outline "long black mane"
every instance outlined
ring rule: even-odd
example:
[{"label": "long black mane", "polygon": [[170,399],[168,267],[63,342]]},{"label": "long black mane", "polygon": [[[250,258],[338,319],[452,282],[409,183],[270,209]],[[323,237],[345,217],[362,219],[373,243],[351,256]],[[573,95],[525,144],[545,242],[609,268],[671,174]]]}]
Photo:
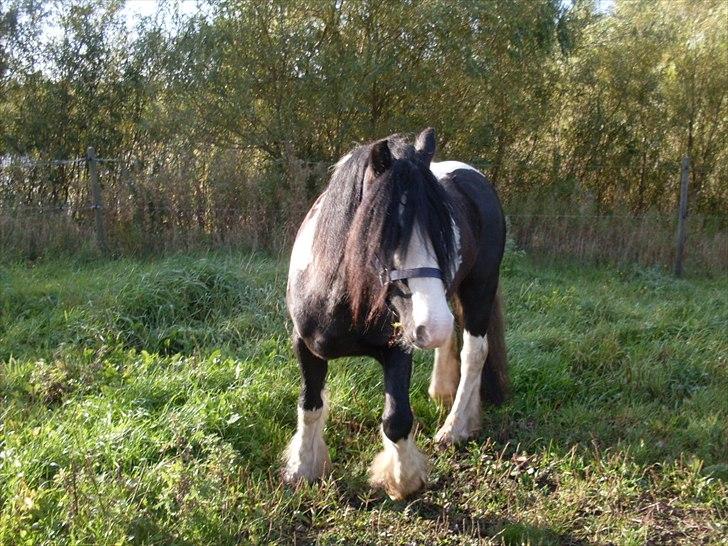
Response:
[{"label": "long black mane", "polygon": [[373,147],[378,143],[372,143],[355,148],[347,158],[337,164],[321,202],[317,234],[314,243],[314,250],[323,280],[330,286],[343,288],[351,306],[354,319],[373,319],[385,310],[387,290],[379,281],[379,273],[383,267],[392,268],[392,259],[396,250],[403,254],[416,224],[430,242],[447,286],[450,282],[456,252],[453,229],[455,209],[448,195],[429,169],[429,164],[422,161],[416,149],[402,135],[391,135],[386,141],[393,160],[385,171],[373,177],[371,166]]}]

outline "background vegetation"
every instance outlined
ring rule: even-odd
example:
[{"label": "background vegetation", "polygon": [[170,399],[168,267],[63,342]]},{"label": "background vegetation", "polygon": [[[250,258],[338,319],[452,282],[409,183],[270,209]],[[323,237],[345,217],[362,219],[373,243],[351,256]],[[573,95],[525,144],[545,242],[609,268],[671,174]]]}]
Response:
[{"label": "background vegetation", "polygon": [[356,142],[433,125],[439,133],[440,157],[468,160],[487,171],[506,203],[519,243],[529,248],[593,259],[669,264],[672,248],[680,159],[691,156],[690,205],[692,214],[690,258],[696,266],[723,271],[728,267],[728,237],[725,214],[728,200],[728,6],[723,0],[616,0],[610,12],[599,12],[591,0],[557,0],[388,2],[383,0],[305,1],[213,0],[198,13],[177,10],[175,2],[163,3],[159,13],[130,28],[120,0],[0,0],[0,204],[4,207],[2,247],[32,257],[51,250],[76,249],[86,242],[90,217],[87,173],[84,164],[9,166],[10,161],[80,158],[92,144],[100,156],[122,161],[103,165],[102,176],[111,242],[118,251],[153,251],[201,244],[282,247],[326,179],[326,168]]},{"label": "background vegetation", "polygon": [[[159,13],[131,25],[121,0],[0,1],[0,544],[403,543],[584,544],[721,543],[728,532],[728,377],[727,373],[728,271],[728,4],[720,0],[617,0],[607,13],[585,0],[420,1],[348,0],[210,0],[197,13],[162,1]],[[373,362],[354,358],[331,364],[331,417],[326,433],[335,469],[323,483],[294,490],[280,485],[277,459],[294,429],[299,377],[284,318],[285,260],[280,258],[306,209],[326,181],[329,166],[356,142],[432,125],[439,131],[439,158],[467,160],[489,173],[505,202],[512,234],[503,269],[514,396],[503,408],[486,410],[483,433],[465,447],[437,450],[430,439],[445,416],[425,395],[432,353],[416,354],[412,394],[421,445],[433,464],[430,487],[408,503],[393,503],[366,485],[366,467],[377,449],[382,396],[381,373]],[[676,281],[650,265],[672,261],[680,159],[691,156],[688,269],[719,273]],[[93,215],[85,155],[89,144],[106,160],[99,165],[109,242],[118,260],[99,260],[93,253]],[[533,257],[574,255],[581,263],[533,260],[513,248],[526,248]],[[265,254],[242,253],[241,246],[266,249]],[[607,260],[622,267],[583,265]],[[139,256],[178,250],[152,260]],[[190,250],[225,248],[219,255]]]},{"label": "background vegetation", "polygon": [[430,439],[446,416],[426,396],[433,352],[416,352],[412,398],[420,432],[417,441],[433,464],[429,489],[407,502],[396,503],[368,487],[366,469],[379,447],[378,429],[383,400],[381,370],[371,359],[342,359],[330,365],[331,414],[325,435],[333,457],[333,475],[320,484],[295,490],[280,485],[279,456],[294,430],[299,378],[284,319],[285,263],[249,254],[175,256],[153,261],[64,259],[0,267],[0,544],[248,544],[254,543],[386,544],[724,544],[728,531],[728,339],[728,291],[723,280],[676,280],[655,270],[534,265],[520,253],[509,252],[503,267],[514,396],[504,407],[485,411],[482,435],[461,448],[438,449]]}]

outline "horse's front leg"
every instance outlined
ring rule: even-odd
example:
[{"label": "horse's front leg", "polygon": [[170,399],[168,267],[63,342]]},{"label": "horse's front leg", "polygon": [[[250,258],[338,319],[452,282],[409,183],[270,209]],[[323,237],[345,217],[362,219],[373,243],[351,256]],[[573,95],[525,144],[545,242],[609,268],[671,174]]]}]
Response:
[{"label": "horse's front leg", "polygon": [[323,431],[328,409],[324,394],[324,388],[328,365],[327,361],[317,357],[308,349],[302,339],[296,336],[293,341],[293,349],[299,361],[302,380],[301,394],[299,400],[297,430],[284,454],[283,478],[286,482],[295,483],[304,480],[311,482],[321,478],[331,467],[328,449],[323,439]]},{"label": "horse's front leg", "polygon": [[488,354],[488,342],[487,333],[497,285],[482,282],[471,286],[462,286],[459,296],[463,313],[463,342],[460,357],[460,379],[452,406],[444,424],[435,435],[435,441],[444,444],[460,443],[475,436],[481,427],[481,405],[480,388],[483,370]]},{"label": "horse's front leg", "polygon": [[476,336],[465,330],[463,334],[463,347],[461,353],[461,365],[460,380],[453,404],[444,424],[435,435],[435,442],[446,444],[462,442],[476,435],[481,425],[481,408],[480,387],[482,370],[486,360],[488,351],[487,335]]},{"label": "horse's front leg", "polygon": [[412,355],[398,348],[393,348],[386,351],[382,359],[384,371],[385,401],[381,430],[384,448],[375,458],[370,468],[370,482],[372,486],[384,488],[388,495],[395,500],[401,500],[425,486],[427,474],[427,461],[417,448],[414,440],[413,425],[414,420],[409,400],[409,389],[412,366]]}]

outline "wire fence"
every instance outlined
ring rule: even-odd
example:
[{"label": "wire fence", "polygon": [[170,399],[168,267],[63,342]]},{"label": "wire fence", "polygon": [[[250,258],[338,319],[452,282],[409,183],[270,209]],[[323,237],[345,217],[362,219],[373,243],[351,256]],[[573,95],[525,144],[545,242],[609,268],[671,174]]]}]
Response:
[{"label": "wire fence", "polygon": [[[308,208],[323,187],[333,163],[284,157],[274,161],[275,174],[251,175],[237,157],[217,157],[202,166],[179,160],[96,157],[92,147],[86,157],[39,160],[0,157],[0,254],[33,257],[56,251],[75,251],[94,246],[104,254],[149,253],[182,249],[245,246],[278,250],[287,248]],[[602,213],[588,210],[569,212],[511,202],[505,206],[512,240],[520,247],[542,256],[569,256],[588,262],[637,263],[670,267],[677,258],[676,231],[679,220],[678,213],[650,212],[639,214]],[[691,269],[728,273],[728,215],[696,215],[690,217],[687,257]],[[478,167],[487,167],[489,163],[480,161]]]}]

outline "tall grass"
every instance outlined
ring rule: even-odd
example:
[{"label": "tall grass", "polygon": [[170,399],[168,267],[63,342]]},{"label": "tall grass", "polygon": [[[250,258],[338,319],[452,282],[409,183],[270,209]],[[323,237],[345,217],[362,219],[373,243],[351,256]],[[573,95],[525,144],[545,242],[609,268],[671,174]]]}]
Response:
[{"label": "tall grass", "polygon": [[[289,154],[281,161],[269,163],[253,160],[247,153],[212,149],[209,156],[175,151],[160,152],[160,156],[147,162],[126,162],[99,164],[102,187],[103,215],[109,246],[115,255],[154,255],[164,252],[216,249],[248,248],[278,251],[288,246],[308,207],[323,186],[329,164],[302,161]],[[40,202],[12,190],[14,182],[19,187],[43,187],[58,174],[55,167],[15,172],[17,179],[0,190],[0,257],[33,259],[44,255],[57,256],[70,252],[94,249],[94,219],[87,172],[81,168],[62,172],[70,189],[66,195],[52,202]]]},{"label": "tall grass", "polygon": [[[539,213],[524,212],[510,215],[510,233],[519,247],[527,249],[531,255],[544,259],[559,260],[567,258],[586,264],[609,264],[621,266],[632,264],[669,269],[675,261],[677,219],[664,214],[650,213],[640,216]],[[728,274],[728,218],[695,215],[688,218],[688,236],[685,258],[692,273]]]},{"label": "tall grass", "polygon": [[0,210],[0,259],[11,260],[22,258],[32,260],[45,256],[54,256],[74,254],[86,251],[93,251],[92,245],[94,234],[93,229],[88,225],[81,224],[62,211],[58,210],[37,211],[20,209],[16,211]]},{"label": "tall grass", "polygon": [[[118,256],[146,256],[185,251],[253,248],[277,253],[289,248],[302,218],[327,181],[329,163],[301,161],[288,149],[281,162],[265,163],[239,151],[212,149],[207,156],[176,150],[161,151],[155,161],[101,164],[105,224],[112,253]],[[623,212],[610,215],[594,207],[588,197],[557,183],[554,188],[526,193],[502,187],[511,234],[518,246],[543,259],[570,258],[585,264],[639,265],[671,268],[675,251],[676,214],[666,211],[652,211],[636,216]],[[95,252],[95,233],[86,171],[80,167],[64,173],[72,189],[63,201],[51,203],[24,202],[25,197],[4,190],[0,211],[0,259],[22,259]],[[728,217],[692,215],[688,220],[686,267],[689,273],[728,274]],[[38,185],[58,174],[47,170],[17,171],[15,177],[32,176]]]},{"label": "tall grass", "polygon": [[[114,328],[121,333],[126,345],[164,353],[173,354],[187,348],[206,344],[209,333],[205,325],[216,323],[221,319],[243,312],[246,307],[252,304],[252,288],[233,269],[206,261],[193,264],[183,262],[157,271],[143,273],[140,278],[134,278],[121,289],[112,307]],[[222,340],[219,331],[213,339]],[[198,338],[202,331],[204,337]]]}]

